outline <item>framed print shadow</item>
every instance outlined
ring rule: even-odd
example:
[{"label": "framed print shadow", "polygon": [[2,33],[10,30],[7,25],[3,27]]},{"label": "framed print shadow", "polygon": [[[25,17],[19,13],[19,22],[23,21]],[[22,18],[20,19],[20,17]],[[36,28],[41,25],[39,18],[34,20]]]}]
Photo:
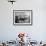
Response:
[{"label": "framed print shadow", "polygon": [[13,10],[13,24],[16,25],[32,25],[32,10]]}]

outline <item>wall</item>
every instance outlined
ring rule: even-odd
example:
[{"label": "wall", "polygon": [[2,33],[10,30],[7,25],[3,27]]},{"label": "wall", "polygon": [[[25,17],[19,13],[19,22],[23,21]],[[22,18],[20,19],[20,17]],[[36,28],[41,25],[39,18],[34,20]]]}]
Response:
[{"label": "wall", "polygon": [[[0,40],[12,40],[10,39],[14,40],[15,40],[15,39],[17,36],[18,32],[23,32],[30,33],[31,34],[31,38],[34,40],[41,41],[39,40],[44,40],[42,41],[46,40],[46,0],[17,0],[16,3],[15,2],[13,6],[10,2],[9,2],[6,0],[0,0]],[[13,23],[13,8],[14,10],[17,9],[23,10],[21,9],[25,10],[29,9],[27,10],[33,10],[33,25],[31,26],[14,26]]]}]

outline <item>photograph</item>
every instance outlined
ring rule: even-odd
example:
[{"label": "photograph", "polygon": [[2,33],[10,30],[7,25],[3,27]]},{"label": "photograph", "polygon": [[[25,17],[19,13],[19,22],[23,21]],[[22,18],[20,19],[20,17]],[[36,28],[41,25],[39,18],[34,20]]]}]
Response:
[{"label": "photograph", "polygon": [[19,25],[23,24],[21,25],[26,24],[32,24],[32,19],[31,21],[32,17],[31,19],[32,15],[32,10],[13,10],[13,24],[21,24]]}]

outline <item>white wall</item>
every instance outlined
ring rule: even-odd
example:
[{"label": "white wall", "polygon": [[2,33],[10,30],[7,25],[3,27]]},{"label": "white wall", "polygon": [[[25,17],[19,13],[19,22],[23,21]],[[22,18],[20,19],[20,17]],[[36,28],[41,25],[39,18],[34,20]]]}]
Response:
[{"label": "white wall", "polygon": [[[14,5],[13,5],[6,0],[0,0],[0,40],[9,40],[13,39],[13,40],[18,36],[16,35],[20,32],[26,32],[31,34],[31,38],[34,40],[41,41],[39,40],[44,40],[42,41],[46,40],[46,0],[17,0],[15,4],[14,2]],[[14,10],[18,9],[23,10],[21,9],[26,10],[33,10],[33,25],[31,26],[14,26],[13,23],[13,8]]]}]

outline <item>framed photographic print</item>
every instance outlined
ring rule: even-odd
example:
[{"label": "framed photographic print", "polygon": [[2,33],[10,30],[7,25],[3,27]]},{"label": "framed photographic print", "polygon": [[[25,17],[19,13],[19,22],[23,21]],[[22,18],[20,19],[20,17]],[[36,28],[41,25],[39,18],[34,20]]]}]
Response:
[{"label": "framed photographic print", "polygon": [[16,25],[30,25],[28,24],[32,25],[32,10],[13,10],[13,24]]}]

